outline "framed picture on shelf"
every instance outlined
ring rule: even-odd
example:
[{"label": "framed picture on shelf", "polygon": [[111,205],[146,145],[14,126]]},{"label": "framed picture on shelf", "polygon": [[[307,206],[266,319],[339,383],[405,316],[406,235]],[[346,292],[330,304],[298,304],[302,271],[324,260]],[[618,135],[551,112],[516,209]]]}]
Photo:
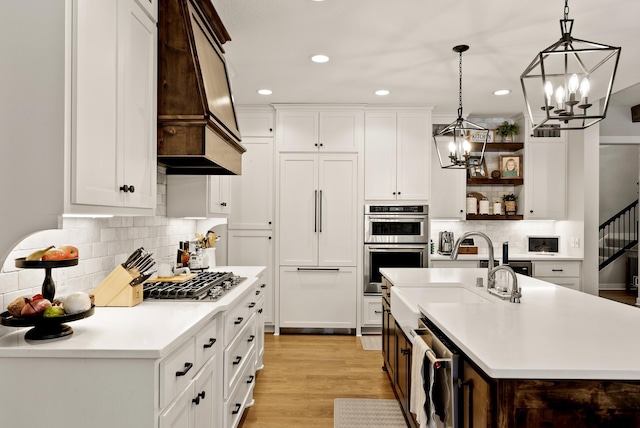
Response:
[{"label": "framed picture on shelf", "polygon": [[500,155],[500,164],[501,178],[521,178],[523,177],[522,173],[523,165],[522,155],[509,154],[511,155]]},{"label": "framed picture on shelf", "polygon": [[487,131],[488,132],[487,141],[487,143],[493,143],[494,141],[494,130],[483,131],[479,130],[477,131],[469,131],[469,141],[471,142],[475,142],[482,143],[484,140],[484,135]]},{"label": "framed picture on shelf", "polygon": [[483,157],[482,159],[478,156],[469,156],[469,162],[470,166],[467,171],[468,171],[468,178],[488,178],[488,176],[485,159]]}]

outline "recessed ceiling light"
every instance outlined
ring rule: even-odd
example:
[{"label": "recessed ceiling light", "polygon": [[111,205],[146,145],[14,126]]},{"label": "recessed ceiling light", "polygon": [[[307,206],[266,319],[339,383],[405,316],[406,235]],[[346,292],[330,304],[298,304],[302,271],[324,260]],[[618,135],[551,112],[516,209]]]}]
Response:
[{"label": "recessed ceiling light", "polygon": [[383,89],[379,89],[381,90],[376,90],[374,93],[379,96],[385,96],[389,94],[390,92],[389,90]]},{"label": "recessed ceiling light", "polygon": [[329,61],[329,57],[325,55],[318,54],[311,57],[311,60],[316,63],[325,63]]},{"label": "recessed ceiling light", "polygon": [[272,93],[272,91],[268,89],[259,89],[257,92],[261,95],[271,95]]},{"label": "recessed ceiling light", "polygon": [[500,89],[502,90],[497,90],[493,92],[493,94],[498,96],[510,94],[509,93],[512,91],[508,89]]}]

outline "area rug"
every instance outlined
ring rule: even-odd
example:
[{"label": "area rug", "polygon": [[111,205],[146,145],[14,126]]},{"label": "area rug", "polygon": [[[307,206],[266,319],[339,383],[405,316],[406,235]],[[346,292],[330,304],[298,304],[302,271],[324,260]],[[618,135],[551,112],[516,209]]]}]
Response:
[{"label": "area rug", "polygon": [[382,350],[382,340],[380,335],[361,335],[361,343],[364,350]]},{"label": "area rug", "polygon": [[334,428],[407,428],[407,426],[398,401],[394,399],[384,399],[338,398],[334,400]]}]

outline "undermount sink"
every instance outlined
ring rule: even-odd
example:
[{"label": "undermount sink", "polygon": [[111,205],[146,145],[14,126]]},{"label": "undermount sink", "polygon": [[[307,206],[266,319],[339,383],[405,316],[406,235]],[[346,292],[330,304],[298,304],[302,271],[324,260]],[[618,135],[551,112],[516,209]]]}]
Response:
[{"label": "undermount sink", "polygon": [[[420,317],[420,312],[418,308],[418,303],[426,304],[431,303],[451,303],[464,304],[493,303],[493,301],[467,289],[463,284],[455,283],[431,283],[427,286],[421,287],[391,287],[391,310],[395,319],[402,325],[417,327],[417,322]],[[486,289],[482,288],[481,291],[486,293]]]}]

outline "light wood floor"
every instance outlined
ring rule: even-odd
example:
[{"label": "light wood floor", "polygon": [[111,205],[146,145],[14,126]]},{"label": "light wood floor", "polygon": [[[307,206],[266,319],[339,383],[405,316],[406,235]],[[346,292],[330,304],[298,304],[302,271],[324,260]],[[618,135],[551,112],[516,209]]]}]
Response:
[{"label": "light wood floor", "polygon": [[239,426],[243,428],[295,428],[299,427],[312,428],[333,428],[333,402],[335,398],[374,398],[391,399],[395,398],[386,373],[381,368],[383,363],[381,351],[364,351],[357,336],[311,335],[286,335],[276,336],[266,333],[265,340],[264,369],[258,372],[254,395],[255,405],[246,410]]},{"label": "light wood floor", "polygon": [[605,298],[627,304],[635,306],[638,295],[638,291],[614,290],[599,290],[599,296]]}]

